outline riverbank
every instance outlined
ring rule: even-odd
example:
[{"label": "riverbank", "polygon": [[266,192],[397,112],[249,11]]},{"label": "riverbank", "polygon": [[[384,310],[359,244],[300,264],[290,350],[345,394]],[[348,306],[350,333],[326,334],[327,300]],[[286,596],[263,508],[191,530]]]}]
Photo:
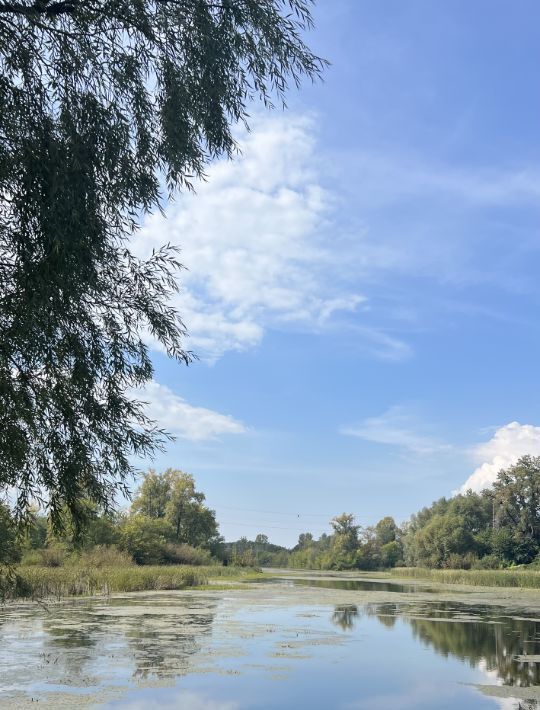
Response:
[{"label": "riverbank", "polygon": [[259,577],[260,573],[250,568],[215,566],[190,566],[182,565],[160,566],[138,566],[132,565],[124,567],[107,567],[95,568],[71,566],[61,567],[18,566],[0,578],[0,587],[5,599],[59,599],[80,596],[108,595],[114,593],[146,591],[177,590],[206,586],[214,580],[220,580],[229,584],[238,581],[246,581]]},{"label": "riverbank", "polygon": [[514,569],[488,570],[465,570],[413,568],[396,568],[389,571],[389,575],[394,578],[418,579],[443,584],[454,584],[470,586],[517,588],[526,589],[540,589],[540,570],[524,567]]},{"label": "riverbank", "polygon": [[[155,591],[170,591],[194,588],[208,589],[217,585],[229,588],[233,585],[263,579],[263,573],[252,568],[209,566],[176,565],[164,566],[135,566],[93,567],[72,565],[61,567],[29,566],[18,566],[7,576],[0,577],[0,588],[5,599],[17,600],[48,599],[60,600],[71,597],[87,597],[120,593]],[[440,593],[448,584],[449,589],[468,588],[535,590],[540,588],[540,571],[534,569],[496,570],[433,570],[417,568],[398,568],[384,572],[339,572],[312,570],[287,570],[267,569],[264,573],[264,578],[293,579],[298,576],[315,579],[331,579],[337,577],[342,580],[369,579],[379,582],[383,580],[394,583],[405,582],[413,580],[420,585],[436,585]]]}]

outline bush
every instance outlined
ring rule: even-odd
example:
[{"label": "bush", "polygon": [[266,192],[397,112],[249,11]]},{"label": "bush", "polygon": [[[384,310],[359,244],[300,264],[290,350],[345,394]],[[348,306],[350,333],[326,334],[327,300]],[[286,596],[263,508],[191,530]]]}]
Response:
[{"label": "bush", "polygon": [[134,562],[133,558],[128,552],[119,550],[116,546],[104,545],[99,545],[89,550],[72,554],[66,560],[66,565],[100,569],[105,568],[116,568],[133,566]]},{"label": "bush", "polygon": [[39,553],[41,559],[40,562],[34,563],[40,566],[56,568],[57,567],[62,567],[64,564],[68,553],[67,552],[66,547],[60,544],[55,545],[35,552]]},{"label": "bush", "polygon": [[121,548],[131,555],[137,564],[150,564],[157,565],[165,563],[167,543],[172,536],[173,532],[172,526],[166,521],[162,519],[154,519],[138,513],[126,519],[122,527],[121,536]]},{"label": "bush", "polygon": [[253,550],[249,549],[239,552],[233,548],[231,561],[233,566],[242,567],[257,567],[257,560]]},{"label": "bush", "polygon": [[493,554],[489,554],[476,561],[472,566],[471,569],[476,570],[493,570],[502,568],[502,564],[501,560],[497,556]]},{"label": "bush", "polygon": [[24,552],[22,555],[20,563],[23,566],[43,566],[43,558],[42,554],[43,550],[36,550],[32,549]]},{"label": "bush", "polygon": [[444,569],[459,569],[470,570],[478,561],[477,555],[469,552],[464,554],[452,553],[449,554],[443,565]]},{"label": "bush", "polygon": [[213,561],[212,557],[209,551],[200,548],[196,548],[184,543],[179,544],[167,543],[164,548],[164,563],[169,564],[202,565],[211,565]]}]

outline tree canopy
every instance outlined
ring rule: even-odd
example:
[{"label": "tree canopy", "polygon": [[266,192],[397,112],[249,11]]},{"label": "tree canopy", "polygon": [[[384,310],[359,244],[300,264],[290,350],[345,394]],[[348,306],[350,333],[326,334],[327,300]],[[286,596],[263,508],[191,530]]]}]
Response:
[{"label": "tree canopy", "polygon": [[132,505],[132,512],[149,519],[165,520],[171,531],[169,536],[175,543],[183,543],[196,547],[211,547],[218,539],[218,526],[214,511],[209,509],[204,503],[206,495],[196,489],[193,476],[182,471],[169,468],[160,475],[151,469],[146,475]]},{"label": "tree canopy", "polygon": [[134,455],[150,456],[168,437],[146,416],[143,403],[135,401],[129,393],[151,379],[153,373],[147,335],[172,357],[188,364],[192,356],[184,347],[185,326],[169,303],[181,268],[176,248],[168,244],[143,261],[129,252],[129,238],[146,212],[161,207],[163,198],[204,175],[205,165],[219,155],[234,156],[233,125],[247,122],[251,101],[260,99],[267,106],[283,101],[289,84],[318,77],[325,64],[306,47],[302,34],[311,26],[310,0],[31,0],[0,3],[0,327],[0,488],[16,490],[16,514],[22,517],[33,499],[47,504],[57,525],[64,506],[79,520],[81,500],[91,499],[107,510],[117,490],[125,491]]}]

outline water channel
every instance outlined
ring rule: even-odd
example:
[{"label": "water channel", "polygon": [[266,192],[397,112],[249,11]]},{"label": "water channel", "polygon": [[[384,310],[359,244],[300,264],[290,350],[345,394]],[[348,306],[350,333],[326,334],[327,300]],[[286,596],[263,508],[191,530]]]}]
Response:
[{"label": "water channel", "polygon": [[375,579],[266,575],[264,581],[226,590],[142,593],[47,604],[10,605],[0,608],[0,708],[39,707],[62,708],[98,707],[140,709],[153,707],[204,710],[236,710],[256,708],[427,709],[501,708],[511,710],[540,708],[540,603],[531,592],[501,601],[485,595]]}]

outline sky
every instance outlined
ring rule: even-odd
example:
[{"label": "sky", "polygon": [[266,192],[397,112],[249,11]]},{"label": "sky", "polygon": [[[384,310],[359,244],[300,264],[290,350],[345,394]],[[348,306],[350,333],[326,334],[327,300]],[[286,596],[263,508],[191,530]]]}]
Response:
[{"label": "sky", "polygon": [[154,350],[155,379],[140,397],[148,402],[150,414],[177,437],[155,461],[137,461],[140,469],[174,467],[192,473],[218,518],[227,541],[262,533],[278,544],[293,545],[302,531],[329,532],[329,519],[343,511],[354,513],[360,525],[369,525],[390,514],[400,523],[433,500],[470,488],[480,490],[492,482],[498,470],[526,453],[540,455],[540,415],[538,401],[540,297],[540,8],[535,0],[453,0],[444,4],[424,0],[319,0],[314,12],[316,28],[307,38],[312,49],[331,62],[323,81],[289,92],[287,110],[267,113],[253,106],[250,134],[237,130],[241,153],[234,162],[216,161],[194,195],[180,194],[161,215],[148,216],[132,247],[141,256],[167,242],[181,246],[184,266],[176,304],[191,335],[185,344],[201,358],[187,369]]}]

